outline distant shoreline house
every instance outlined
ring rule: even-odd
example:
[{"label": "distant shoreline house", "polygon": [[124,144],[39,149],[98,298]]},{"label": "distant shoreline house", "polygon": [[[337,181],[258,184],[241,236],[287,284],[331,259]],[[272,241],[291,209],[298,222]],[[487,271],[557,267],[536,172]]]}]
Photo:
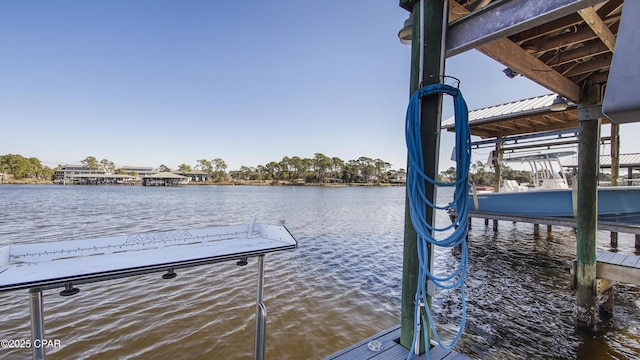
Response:
[{"label": "distant shoreline house", "polygon": [[63,165],[60,169],[56,170],[53,179],[54,183],[67,184],[71,184],[81,176],[104,175],[106,174],[106,171],[99,169],[92,169],[86,166],[82,165]]},{"label": "distant shoreline house", "polygon": [[118,173],[129,174],[137,174],[138,177],[142,177],[151,175],[159,173],[159,169],[151,167],[129,166],[122,166],[117,169]]},{"label": "distant shoreline house", "polygon": [[211,179],[211,174],[201,171],[188,171],[184,172],[178,171],[173,171],[172,173],[182,176],[187,177],[191,180],[189,181],[198,182],[207,182]]},{"label": "distant shoreline house", "polygon": [[125,184],[129,185],[134,184],[139,184],[142,177],[158,173],[157,169],[150,167],[142,167],[126,166],[116,169],[116,175],[101,169],[93,169],[83,165],[64,165],[54,173],[53,182],[59,184]]},{"label": "distant shoreline house", "polygon": [[399,171],[394,173],[389,176],[389,181],[395,183],[406,183],[407,179],[407,173],[403,171]]}]

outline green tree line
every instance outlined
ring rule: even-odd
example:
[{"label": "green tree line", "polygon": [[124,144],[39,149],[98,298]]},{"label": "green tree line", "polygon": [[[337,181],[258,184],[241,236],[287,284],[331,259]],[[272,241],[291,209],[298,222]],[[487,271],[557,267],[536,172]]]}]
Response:
[{"label": "green tree line", "polygon": [[[232,180],[267,181],[282,181],[308,183],[327,183],[334,182],[357,183],[390,183],[398,173],[405,173],[404,169],[395,170],[391,169],[391,164],[380,159],[374,159],[363,156],[354,160],[345,161],[337,157],[329,157],[321,153],[315,153],[313,158],[290,157],[286,156],[280,161],[272,161],[266,164],[253,167],[241,165],[240,169],[227,172],[227,166],[223,159],[217,158],[211,160],[203,159],[197,160],[195,165],[181,164],[176,170],[182,173],[187,173],[193,171],[200,171],[209,174],[212,182],[224,182]],[[34,157],[26,158],[17,154],[7,154],[0,156],[0,173],[7,174],[17,180],[27,179],[44,180],[52,180],[55,172],[62,166],[51,168],[42,164],[40,160]],[[469,177],[471,183],[478,185],[494,185],[495,173],[490,166],[479,161],[471,165]],[[107,159],[99,160],[93,156],[89,156],[79,162],[88,168],[117,174],[124,172],[113,163]],[[504,164],[501,170],[503,178],[513,179],[521,183],[526,183],[531,181],[530,171],[514,170]],[[455,182],[456,169],[452,167],[440,173],[440,181]],[[159,166],[159,171],[172,171],[172,169],[163,164]]]},{"label": "green tree line", "polygon": [[[302,158],[298,156],[290,157],[286,156],[280,161],[272,161],[263,165],[251,166],[242,166],[237,170],[227,171],[227,164],[220,158],[196,160],[196,165],[180,164],[176,170],[180,173],[188,173],[194,171],[199,171],[210,175],[211,182],[223,182],[244,180],[249,181],[276,181],[310,183],[329,183],[333,182],[356,183],[387,183],[399,172],[404,172],[403,169],[391,170],[391,164],[380,159],[374,159],[364,156],[354,160],[345,161],[337,157],[329,157],[321,153],[315,153],[313,158]],[[90,156],[81,162],[88,167],[108,171],[115,167],[111,161],[105,160],[98,161],[95,157]],[[157,170],[169,172],[174,171],[163,163]]]},{"label": "green tree line", "polygon": [[405,171],[403,169],[395,170],[391,169],[391,164],[380,159],[374,159],[364,156],[354,160],[345,161],[337,157],[329,157],[321,153],[315,153],[313,158],[302,158],[298,156],[290,157],[286,156],[279,162],[274,161],[254,167],[243,166],[238,170],[229,172],[229,176],[235,180],[267,180],[297,182],[320,183],[340,182],[349,183],[388,183],[392,181],[397,173]]},{"label": "green tree line", "polygon": [[[388,183],[393,181],[398,173],[404,173],[404,169],[395,170],[391,169],[391,164],[380,159],[374,159],[364,156],[354,160],[345,161],[337,157],[329,157],[321,153],[315,153],[313,158],[304,158],[297,156],[290,157],[286,156],[280,161],[272,161],[266,164],[253,167],[241,165],[240,169],[227,172],[227,164],[220,158],[197,160],[195,165],[181,164],[176,170],[181,173],[188,173],[194,171],[199,171],[209,174],[212,182],[225,182],[234,180],[299,182],[304,183],[329,183],[333,182],[356,183]],[[59,165],[53,169],[43,166],[37,158],[27,159],[19,155],[8,154],[0,157],[0,173],[10,174],[14,179],[34,178],[51,180],[56,170],[63,166]],[[84,167],[116,174],[124,172],[111,161],[107,159],[98,160],[95,156],[89,156],[80,161]],[[163,164],[157,170],[172,172],[171,168]]]},{"label": "green tree line", "polygon": [[0,156],[0,173],[9,175],[15,179],[51,180],[56,170],[43,165],[40,160],[34,157],[28,158],[15,154],[8,154]]}]

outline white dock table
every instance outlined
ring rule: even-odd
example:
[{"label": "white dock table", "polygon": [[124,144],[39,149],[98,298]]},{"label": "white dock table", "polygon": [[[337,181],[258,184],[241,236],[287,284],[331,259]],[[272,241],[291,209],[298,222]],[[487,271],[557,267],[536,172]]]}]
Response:
[{"label": "white dock table", "polygon": [[[63,287],[62,295],[72,295],[78,292],[72,285],[102,281],[157,272],[166,272],[162,277],[171,278],[175,276],[174,269],[197,266],[239,259],[241,265],[250,257],[258,257],[258,275],[256,333],[254,359],[264,359],[266,328],[266,309],[263,303],[264,254],[297,248],[297,242],[285,227],[252,223],[248,224],[199,229],[117,236],[82,240],[70,240],[31,244],[23,244],[0,247],[0,292],[29,289],[32,330],[32,344],[39,340],[45,339],[42,300],[42,290]],[[33,359],[45,359],[44,347],[33,347]]]}]

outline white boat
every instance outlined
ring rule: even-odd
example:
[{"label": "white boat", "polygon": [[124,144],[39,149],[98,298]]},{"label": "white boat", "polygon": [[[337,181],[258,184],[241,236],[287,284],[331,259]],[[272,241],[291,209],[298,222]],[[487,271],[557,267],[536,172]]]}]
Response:
[{"label": "white boat", "polygon": [[[577,191],[569,186],[568,179],[562,171],[560,157],[576,154],[572,152],[556,152],[552,153],[530,155],[507,159],[503,162],[527,162],[531,166],[532,186],[528,187],[523,187],[513,180],[505,180],[500,187],[500,192],[489,193],[472,191],[469,201],[472,211],[510,215],[514,215],[538,217],[572,217],[576,216],[577,196]],[[612,220],[640,216],[640,186],[598,187],[598,218]],[[558,164],[560,171],[555,168],[554,163]]]}]

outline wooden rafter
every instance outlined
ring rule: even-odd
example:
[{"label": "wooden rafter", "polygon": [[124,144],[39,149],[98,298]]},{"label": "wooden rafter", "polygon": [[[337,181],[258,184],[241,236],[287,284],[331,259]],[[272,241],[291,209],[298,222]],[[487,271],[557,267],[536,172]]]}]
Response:
[{"label": "wooden rafter", "polygon": [[598,72],[595,72],[586,77],[583,77],[579,79],[577,78],[571,80],[577,83],[588,79],[590,81],[595,84],[599,84],[607,82],[609,73],[608,69],[606,70],[602,70]]},{"label": "wooden rafter", "polygon": [[610,0],[605,3],[603,3],[601,7],[596,11],[601,18],[605,19],[615,14],[619,17],[623,3],[623,0]]},{"label": "wooden rafter", "polygon": [[578,14],[573,14],[560,19],[555,22],[546,23],[514,35],[510,37],[511,40],[519,44],[521,44],[556,32],[560,29],[571,27],[580,24],[583,20]]},{"label": "wooden rafter", "polygon": [[[581,90],[586,82],[606,85],[620,22],[624,0],[601,0],[583,3],[592,7],[582,8],[576,7],[573,12],[543,23],[537,22],[535,26],[510,35],[491,42],[477,45],[476,49],[523,76],[577,103],[581,101]],[[576,107],[560,112],[547,112],[525,116],[516,116],[509,118],[486,119],[470,125],[472,134],[483,138],[505,136],[544,130],[558,130],[578,127],[578,111]],[[499,7],[502,0],[449,0],[449,23],[483,7]],[[489,19],[494,9],[486,9],[487,14],[479,13],[475,15]]]},{"label": "wooden rafter", "polygon": [[615,36],[600,17],[596,11],[593,7],[589,7],[578,11],[578,13],[585,21],[585,22],[608,48],[613,53],[615,46]]},{"label": "wooden rafter", "polygon": [[548,89],[569,99],[576,102],[580,99],[580,87],[535,57],[531,55],[510,40],[503,38],[482,46],[478,48],[481,52]]},{"label": "wooden rafter", "polygon": [[570,50],[560,51],[553,53],[544,54],[538,59],[553,67],[584,60],[591,57],[607,53],[610,51],[608,47],[599,40],[595,39],[584,43],[582,46]]},{"label": "wooden rafter", "polygon": [[[576,102],[580,99],[580,87],[569,80],[507,38],[503,38],[478,47],[478,50],[490,57],[521,74],[556,93]],[[454,1],[449,1],[451,12],[459,14],[469,11],[461,5]]]},{"label": "wooden rafter", "polygon": [[587,62],[581,63],[573,67],[569,70],[565,72],[565,76],[569,77],[587,73],[591,73],[606,67],[609,67],[611,62],[612,57],[611,53],[595,56],[594,58]]},{"label": "wooden rafter", "polygon": [[471,12],[475,11],[484,7],[488,5],[493,0],[477,0],[479,1],[475,1],[474,3],[467,7],[467,9]]}]

